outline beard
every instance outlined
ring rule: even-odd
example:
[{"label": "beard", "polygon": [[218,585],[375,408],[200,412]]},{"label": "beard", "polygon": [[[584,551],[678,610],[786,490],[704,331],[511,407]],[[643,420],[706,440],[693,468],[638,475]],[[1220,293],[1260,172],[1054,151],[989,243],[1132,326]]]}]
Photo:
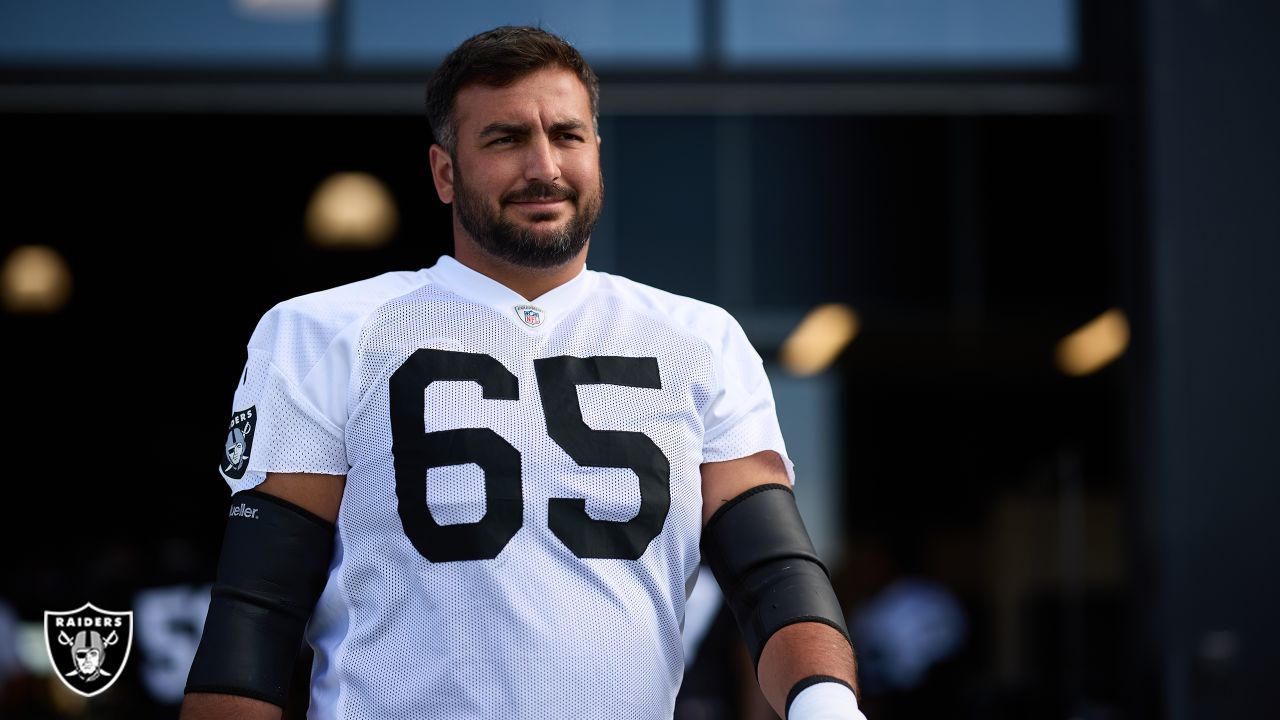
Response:
[{"label": "beard", "polygon": [[[462,226],[485,252],[512,265],[531,268],[549,268],[564,265],[578,255],[589,239],[599,218],[603,197],[603,176],[597,193],[590,195],[579,205],[579,192],[571,188],[534,180],[520,190],[507,193],[499,199],[499,207],[495,212],[480,194],[472,191],[465,183],[455,161],[454,172],[455,206]],[[501,216],[501,208],[513,201],[567,200],[575,209],[561,227],[543,231],[521,226]],[[532,222],[550,221],[556,213],[537,213],[530,216]]]}]

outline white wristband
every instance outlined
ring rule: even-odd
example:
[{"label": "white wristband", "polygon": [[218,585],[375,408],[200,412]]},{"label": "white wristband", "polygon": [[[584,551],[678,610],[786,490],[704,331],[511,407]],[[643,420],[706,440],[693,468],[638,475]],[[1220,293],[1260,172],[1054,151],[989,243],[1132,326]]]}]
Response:
[{"label": "white wristband", "polygon": [[850,688],[840,683],[827,681],[811,685],[796,695],[787,712],[787,720],[867,720],[858,707],[856,696]]}]

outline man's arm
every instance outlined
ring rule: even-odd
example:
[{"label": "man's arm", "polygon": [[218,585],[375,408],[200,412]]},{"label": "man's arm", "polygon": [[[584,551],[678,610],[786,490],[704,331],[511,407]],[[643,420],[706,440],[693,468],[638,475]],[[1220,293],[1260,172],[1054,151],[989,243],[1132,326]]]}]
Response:
[{"label": "man's arm", "polygon": [[185,695],[180,712],[180,720],[225,720],[229,718],[248,720],[280,720],[283,712],[281,708],[273,704],[251,698],[231,695],[193,692]]},{"label": "man's arm", "polygon": [[[330,523],[336,522],[345,483],[345,476],[338,475],[267,473],[266,480],[255,489],[296,505]],[[227,694],[193,692],[184,697],[180,716],[181,720],[209,720],[234,717],[249,720],[279,720],[283,710],[274,704],[253,698]]]},{"label": "man's arm", "polygon": [[336,523],[346,479],[344,475],[328,475],[304,473],[268,473],[265,480],[257,489],[295,504],[331,523]]},{"label": "man's arm", "polygon": [[[780,717],[785,717],[788,695],[800,680],[816,676],[829,676],[845,682],[856,691],[856,665],[849,642],[839,630],[819,622],[797,622],[781,628],[767,640],[760,654],[757,673],[762,692],[771,706]],[[701,466],[704,528],[714,514],[727,503],[754,487],[772,484],[790,485],[781,457],[773,451],[764,451],[753,455],[725,462],[705,463]]]}]

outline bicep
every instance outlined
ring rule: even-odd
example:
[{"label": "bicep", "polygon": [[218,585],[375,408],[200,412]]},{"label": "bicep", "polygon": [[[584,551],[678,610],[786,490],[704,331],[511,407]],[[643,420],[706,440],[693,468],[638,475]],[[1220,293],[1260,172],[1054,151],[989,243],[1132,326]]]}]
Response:
[{"label": "bicep", "polygon": [[725,503],[753,487],[766,484],[782,484],[790,487],[790,480],[781,456],[776,451],[766,450],[744,457],[726,461],[704,463],[700,466],[703,506],[702,522],[704,526],[713,514]]},{"label": "bicep", "polygon": [[346,476],[309,473],[278,473],[268,472],[264,481],[256,489],[294,504],[331,523],[336,522],[345,485]]},{"label": "bicep", "polygon": [[247,720],[279,720],[282,716],[282,709],[276,705],[260,700],[241,696],[212,693],[190,693],[185,696],[180,711],[180,720],[218,720],[231,717]]}]

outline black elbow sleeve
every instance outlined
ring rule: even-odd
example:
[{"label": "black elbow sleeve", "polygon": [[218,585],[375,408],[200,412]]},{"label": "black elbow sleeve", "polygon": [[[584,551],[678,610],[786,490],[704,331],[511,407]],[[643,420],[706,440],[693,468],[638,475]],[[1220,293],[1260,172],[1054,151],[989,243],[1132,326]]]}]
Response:
[{"label": "black elbow sleeve", "polygon": [[791,489],[778,483],[755,487],[730,500],[713,515],[703,532],[702,547],[704,555],[724,593],[738,624],[756,667],[767,640],[781,628],[797,622],[819,622],[835,628],[848,638],[843,612],[833,589],[826,569],[819,559],[804,526]]},{"label": "black elbow sleeve", "polygon": [[333,547],[334,525],[303,509],[269,494],[247,490],[233,496],[208,615],[185,691],[220,693],[251,697],[284,707],[294,664],[300,650],[305,626],[325,584]]}]

